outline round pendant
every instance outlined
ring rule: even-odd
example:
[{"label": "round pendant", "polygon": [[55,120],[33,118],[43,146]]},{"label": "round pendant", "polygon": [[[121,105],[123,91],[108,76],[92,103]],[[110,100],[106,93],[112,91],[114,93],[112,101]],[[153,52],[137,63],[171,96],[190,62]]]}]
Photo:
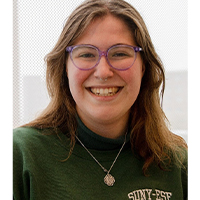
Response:
[{"label": "round pendant", "polygon": [[115,178],[110,174],[107,174],[104,178],[104,183],[108,185],[109,186],[113,186],[115,182]]}]

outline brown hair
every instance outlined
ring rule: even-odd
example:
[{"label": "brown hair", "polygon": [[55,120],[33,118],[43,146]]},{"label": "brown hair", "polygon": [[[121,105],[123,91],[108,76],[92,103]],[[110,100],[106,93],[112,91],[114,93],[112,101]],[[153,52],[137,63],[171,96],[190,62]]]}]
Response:
[{"label": "brown hair", "polygon": [[[46,77],[47,87],[51,100],[48,106],[39,117],[25,126],[32,126],[40,129],[51,128],[55,131],[60,130],[68,135],[71,140],[71,150],[73,149],[75,142],[75,134],[77,126],[75,103],[70,92],[68,82],[65,63],[66,63],[67,55],[65,51],[66,47],[73,44],[76,39],[80,36],[91,22],[95,18],[111,14],[123,20],[128,26],[132,32],[136,43],[138,46],[142,47],[143,51],[141,55],[146,68],[142,81],[140,92],[137,99],[131,109],[130,119],[131,141],[132,149],[144,158],[145,162],[143,168],[144,173],[145,173],[150,164],[156,162],[160,167],[166,160],[171,161],[172,156],[176,158],[180,157],[178,153],[181,148],[187,147],[185,141],[180,137],[170,132],[167,125],[167,119],[161,107],[161,100],[163,96],[165,85],[165,78],[163,65],[155,50],[145,24],[139,13],[129,4],[122,0],[87,0],[80,5],[69,17],[65,25],[57,43],[51,52],[45,57],[47,66]],[[161,86],[161,91],[159,95],[159,89]]]}]

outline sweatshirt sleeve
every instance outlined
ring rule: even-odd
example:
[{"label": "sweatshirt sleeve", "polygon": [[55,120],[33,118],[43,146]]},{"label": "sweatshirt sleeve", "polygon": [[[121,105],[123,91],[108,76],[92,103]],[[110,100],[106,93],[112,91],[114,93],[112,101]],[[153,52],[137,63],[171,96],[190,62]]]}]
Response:
[{"label": "sweatshirt sleeve", "polygon": [[30,183],[29,178],[29,174],[27,170],[26,169],[24,155],[25,151],[24,144],[24,140],[23,133],[19,133],[22,132],[18,130],[14,130],[13,137],[13,199],[16,200],[26,200],[30,199],[29,194],[30,186],[29,188]]}]

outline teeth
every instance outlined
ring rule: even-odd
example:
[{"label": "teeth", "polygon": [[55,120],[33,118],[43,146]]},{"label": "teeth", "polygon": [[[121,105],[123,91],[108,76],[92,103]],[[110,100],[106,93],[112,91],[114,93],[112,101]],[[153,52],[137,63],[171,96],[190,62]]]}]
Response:
[{"label": "teeth", "polygon": [[119,91],[119,88],[117,87],[114,87],[110,88],[91,88],[91,92],[96,95],[101,96],[111,96],[115,94]]}]

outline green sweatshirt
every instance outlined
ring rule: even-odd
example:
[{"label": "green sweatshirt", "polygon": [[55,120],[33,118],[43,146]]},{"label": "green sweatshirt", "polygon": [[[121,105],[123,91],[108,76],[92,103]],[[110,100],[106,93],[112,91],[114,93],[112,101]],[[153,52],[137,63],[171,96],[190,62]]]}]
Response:
[{"label": "green sweatshirt", "polygon": [[[104,176],[107,175],[82,146],[77,142],[71,156],[65,161],[69,152],[69,141],[63,132],[58,135],[44,135],[39,130],[32,128],[18,128],[14,130],[13,149],[13,187],[14,189],[13,194],[15,200],[65,200],[69,199],[80,200],[124,200],[128,199],[135,200],[180,200],[187,199],[187,178],[186,171],[176,166],[172,167],[170,171],[165,171],[161,170],[156,166],[152,166],[149,170],[149,177],[143,176],[142,169],[144,161],[140,158],[132,153],[129,140],[127,142],[119,156],[110,173],[115,177],[115,182],[113,186],[107,186],[104,182]],[[88,129],[79,121],[78,136],[99,162],[107,169],[109,169],[120,149],[124,140],[123,137],[115,140],[104,138],[97,135]],[[187,161],[183,164],[187,167]],[[48,134],[48,129],[44,131]]]}]

